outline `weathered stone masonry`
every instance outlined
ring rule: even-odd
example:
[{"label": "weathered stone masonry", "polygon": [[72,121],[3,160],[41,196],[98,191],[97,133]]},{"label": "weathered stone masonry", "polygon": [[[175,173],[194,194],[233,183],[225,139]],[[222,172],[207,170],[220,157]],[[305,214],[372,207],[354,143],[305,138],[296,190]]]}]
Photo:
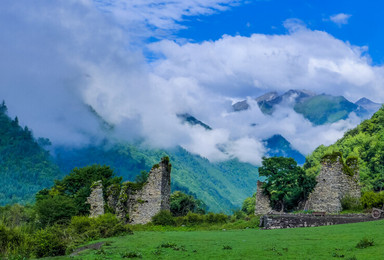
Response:
[{"label": "weathered stone masonry", "polygon": [[150,171],[147,182],[139,191],[132,190],[130,186],[123,183],[123,186],[120,192],[119,199],[116,204],[116,215],[121,219],[133,224],[144,224],[150,222],[152,217],[162,210],[170,210],[170,194],[171,190],[170,185],[171,180],[170,179],[171,166],[168,160],[162,160],[159,164],[155,165]]},{"label": "weathered stone masonry", "polygon": [[[142,187],[130,182],[123,183],[122,186],[116,184],[109,186],[106,190],[107,200],[107,204],[110,210],[116,213],[117,217],[127,223],[136,224],[144,224],[150,222],[152,217],[157,214],[161,210],[170,210],[171,177],[170,179],[171,167],[168,157],[164,157],[159,164],[154,165],[148,175],[148,178]],[[92,210],[96,205],[101,205],[100,199],[96,200],[88,199],[88,201],[91,205],[91,216],[95,216],[103,214],[105,212],[98,211],[93,213]],[[102,197],[102,187],[97,190],[99,194],[101,189],[101,199]],[[90,198],[92,197],[93,191],[92,192]]]},{"label": "weathered stone masonry", "polygon": [[[359,199],[361,195],[359,183],[359,174],[357,162],[357,159],[349,158],[344,164],[341,153],[335,153],[324,157],[321,163],[321,170],[316,179],[317,183],[313,191],[310,195],[303,209],[308,210],[331,213],[336,213],[342,210],[341,200],[348,195]],[[267,214],[272,211],[269,198],[263,194],[262,182],[258,181],[257,185],[257,189],[255,213],[256,215],[263,214]]]},{"label": "weathered stone masonry", "polygon": [[258,181],[257,182],[256,200],[255,211],[255,215],[261,215],[270,213],[272,210],[270,203],[269,197],[263,193],[264,191],[263,186],[264,182]]},{"label": "weathered stone masonry", "polygon": [[280,229],[287,228],[308,227],[325,226],[339,224],[344,224],[362,222],[371,221],[375,220],[369,215],[364,214],[338,215],[334,215],[316,216],[308,214],[299,215],[295,214],[284,214],[280,215],[265,215],[260,218],[260,227],[267,229]]},{"label": "weathered stone masonry", "polygon": [[103,197],[103,187],[102,182],[101,180],[94,183],[91,188],[91,193],[89,197],[88,196],[87,201],[90,205],[90,217],[96,217],[100,215],[104,214],[104,207],[105,205]]},{"label": "weathered stone masonry", "polygon": [[305,210],[321,211],[331,213],[336,213],[342,210],[341,200],[348,195],[359,199],[361,195],[359,183],[359,173],[356,160],[347,161],[347,165],[344,164],[341,155],[333,155],[333,157],[326,158],[322,161],[321,170],[316,179],[317,183],[312,193],[311,193],[305,206]]}]

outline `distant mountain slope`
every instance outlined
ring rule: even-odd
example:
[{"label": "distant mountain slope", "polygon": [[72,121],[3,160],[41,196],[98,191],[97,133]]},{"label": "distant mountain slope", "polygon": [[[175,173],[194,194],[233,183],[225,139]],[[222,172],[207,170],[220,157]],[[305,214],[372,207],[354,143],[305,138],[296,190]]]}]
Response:
[{"label": "distant mountain slope", "polygon": [[[119,141],[112,142],[107,140],[103,143],[81,148],[59,147],[54,148],[55,158],[41,147],[50,143],[47,139],[35,140],[28,128],[22,129],[19,125],[17,119],[12,120],[6,115],[7,109],[3,103],[0,108],[0,206],[9,203],[25,203],[33,201],[35,193],[43,188],[50,187],[55,179],[60,179],[74,168],[95,164],[109,165],[113,168],[117,175],[121,176],[126,180],[133,180],[143,170],[147,171],[165,155],[169,156],[173,165],[172,176],[172,188],[195,194],[198,198],[203,200],[212,211],[229,213],[232,209],[241,207],[243,200],[255,192],[258,175],[257,167],[234,160],[220,163],[212,163],[201,157],[190,153],[180,147],[168,151],[144,148],[137,144],[130,144]],[[208,130],[211,128],[190,115],[185,115],[181,118],[187,123],[201,126]]]},{"label": "distant mountain slope", "polygon": [[[40,190],[53,184],[53,180],[62,177],[60,170],[52,161],[52,159],[48,152],[43,149],[34,139],[30,130],[26,127],[23,129],[19,124],[17,118],[11,120],[7,114],[7,109],[4,103],[0,105],[0,205],[16,203],[25,203],[33,201],[35,193]],[[40,141],[47,143],[47,140]]]},{"label": "distant mountain slope", "polygon": [[329,146],[320,146],[311,154],[307,157],[304,166],[308,174],[318,174],[320,167],[320,160],[323,155],[335,151],[342,151],[344,158],[351,156],[357,156],[359,160],[360,176],[363,190],[384,190],[384,109],[383,107],[373,115],[372,118],[364,121],[359,125],[357,127],[346,132],[343,137],[334,144]]},{"label": "distant mountain slope", "polygon": [[183,123],[187,123],[193,126],[195,125],[199,125],[206,129],[207,130],[212,130],[212,128],[206,124],[201,121],[197,119],[193,116],[187,113],[183,113],[185,114],[178,114],[177,116]]},{"label": "distant mountain slope", "polygon": [[[261,111],[265,114],[272,115],[277,105],[284,105],[292,107],[298,113],[303,115],[307,119],[315,125],[320,125],[335,122],[342,119],[346,119],[351,112],[355,112],[360,118],[364,119],[368,118],[381,107],[381,104],[375,103],[364,97],[355,103],[350,102],[345,98],[341,96],[333,96],[325,94],[317,95],[316,94],[306,90],[290,90],[280,95],[276,92],[269,92],[255,99]],[[232,105],[233,111],[237,112],[249,109],[250,107],[246,100],[235,103]]]},{"label": "distant mountain slope", "polygon": [[265,140],[266,147],[268,150],[267,154],[270,158],[275,156],[280,157],[280,156],[285,157],[289,157],[294,158],[297,163],[302,165],[305,161],[305,156],[296,150],[292,148],[291,144],[283,137],[280,135],[275,135]]},{"label": "distant mountain slope", "polygon": [[365,109],[368,113],[372,113],[372,114],[379,110],[381,108],[382,104],[377,103],[373,102],[370,100],[366,98],[362,98],[355,102],[355,104]]},{"label": "distant mountain slope", "polygon": [[78,149],[72,149],[60,148],[56,150],[57,158],[57,163],[63,171],[67,173],[74,167],[81,167],[96,163],[109,165],[113,168],[117,175],[122,176],[126,180],[134,180],[135,176],[143,170],[148,171],[159,159],[165,155],[169,155],[172,165],[172,189],[182,190],[188,193],[192,193],[205,202],[211,211],[229,213],[232,209],[241,207],[243,200],[251,195],[255,192],[258,175],[257,168],[249,164],[241,163],[236,160],[233,160],[221,163],[210,163],[208,160],[196,155],[191,154],[180,147],[167,151],[141,148],[137,145],[118,143],[113,145],[94,146]]},{"label": "distant mountain slope", "polygon": [[342,119],[346,119],[350,113],[358,109],[358,105],[350,102],[342,96],[333,96],[322,94],[306,99],[301,102],[295,104],[294,109],[296,112],[301,114],[307,119],[311,122],[316,125],[320,125],[328,123],[333,123],[337,121]]}]

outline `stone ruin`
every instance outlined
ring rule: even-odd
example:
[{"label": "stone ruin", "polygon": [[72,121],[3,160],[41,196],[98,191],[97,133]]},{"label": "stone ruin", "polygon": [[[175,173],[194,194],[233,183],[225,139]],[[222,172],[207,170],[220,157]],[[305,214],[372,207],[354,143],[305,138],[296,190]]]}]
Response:
[{"label": "stone ruin", "polygon": [[[341,200],[346,196],[357,198],[361,198],[361,193],[359,183],[359,172],[357,163],[357,159],[347,159],[346,163],[344,163],[341,153],[333,153],[335,154],[328,155],[324,157],[321,163],[321,170],[319,174],[316,178],[317,184],[305,203],[304,210],[310,210],[319,212],[336,213],[340,212],[342,209]],[[258,181],[257,188],[255,214],[258,215],[271,213],[270,202],[268,196],[264,195],[262,187],[262,182]]]},{"label": "stone ruin", "polygon": [[87,199],[87,203],[90,204],[90,217],[96,217],[100,215],[104,214],[104,207],[105,205],[103,195],[103,187],[102,182],[101,180],[94,183],[93,184],[91,188],[91,193],[89,197]]},{"label": "stone ruin", "polygon": [[359,172],[357,163],[357,159],[347,159],[346,163],[344,163],[341,153],[335,153],[324,157],[321,163],[321,170],[316,179],[317,183],[313,191],[309,196],[304,209],[308,210],[332,213],[339,213],[342,209],[341,200],[346,196],[357,198],[361,198],[361,192],[359,184]]},{"label": "stone ruin", "polygon": [[[106,205],[110,211],[114,212],[118,218],[126,223],[135,224],[145,224],[151,221],[152,217],[162,210],[170,210],[171,177],[170,179],[171,167],[168,157],[164,157],[160,163],[153,166],[150,172],[149,172],[147,181],[142,185],[130,182],[124,182],[121,186],[116,184],[112,185],[105,190],[104,191],[107,198]],[[96,186],[95,183],[90,196],[87,201],[91,205],[90,216],[97,216],[105,213],[100,210],[94,210],[100,208],[102,203],[104,203],[103,195],[100,196],[100,190],[103,191],[102,186]],[[92,194],[98,194],[98,199],[90,199],[96,196]],[[101,204],[100,197],[102,201]]]},{"label": "stone ruin", "polygon": [[268,196],[264,194],[264,191],[263,186],[264,182],[258,181],[257,182],[256,200],[255,211],[255,215],[262,215],[270,213],[272,210],[271,206],[270,205],[270,200]]}]

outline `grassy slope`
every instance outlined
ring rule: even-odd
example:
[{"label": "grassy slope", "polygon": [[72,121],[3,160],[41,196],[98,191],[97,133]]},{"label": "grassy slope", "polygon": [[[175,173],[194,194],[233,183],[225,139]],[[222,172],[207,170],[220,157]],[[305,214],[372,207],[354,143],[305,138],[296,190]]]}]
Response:
[{"label": "grassy slope", "polygon": [[[384,220],[371,222],[341,225],[311,228],[304,228],[277,230],[256,230],[252,229],[244,230],[224,231],[160,232],[135,232],[134,235],[103,240],[110,241],[109,246],[103,246],[104,258],[100,251],[91,250],[85,251],[73,259],[120,259],[120,254],[125,252],[134,251],[141,253],[144,259],[181,259],[185,258],[192,259],[332,259],[343,256],[345,260],[354,257],[358,259],[383,259],[384,237],[382,233],[384,229]],[[169,242],[185,247],[186,251],[178,251],[168,248],[161,248],[159,256],[154,254],[160,245]],[[374,246],[359,250],[355,245],[364,237],[373,238]],[[224,250],[222,246],[230,246],[232,250]],[[67,259],[70,257],[61,257],[56,259]]]}]

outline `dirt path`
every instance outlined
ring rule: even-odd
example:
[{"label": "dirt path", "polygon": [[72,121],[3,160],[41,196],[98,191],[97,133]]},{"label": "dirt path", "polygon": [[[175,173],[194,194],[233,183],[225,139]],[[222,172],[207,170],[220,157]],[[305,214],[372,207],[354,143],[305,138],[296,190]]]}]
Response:
[{"label": "dirt path", "polygon": [[105,243],[106,242],[100,242],[96,243],[88,245],[78,248],[72,253],[71,252],[70,256],[75,256],[79,254],[81,252],[88,249],[93,249],[97,250],[101,248]]}]

